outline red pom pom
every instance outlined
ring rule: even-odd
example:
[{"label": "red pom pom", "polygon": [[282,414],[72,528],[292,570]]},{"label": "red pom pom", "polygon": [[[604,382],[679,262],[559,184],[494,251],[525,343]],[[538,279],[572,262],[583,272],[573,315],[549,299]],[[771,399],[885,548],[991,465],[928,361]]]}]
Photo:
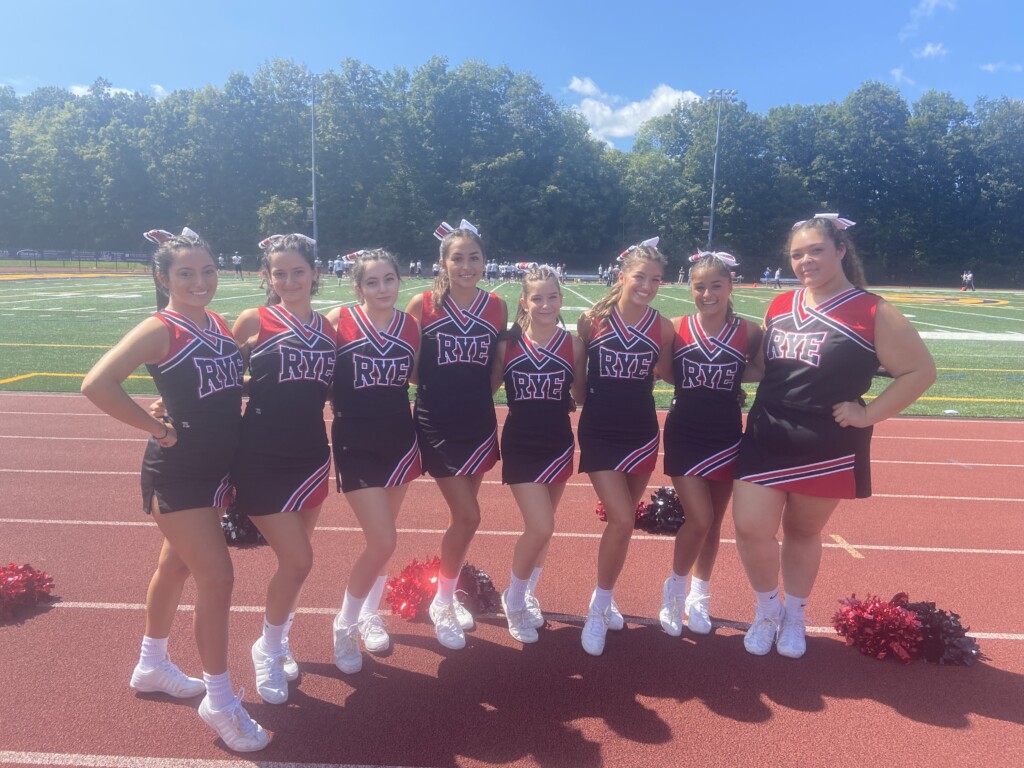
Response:
[{"label": "red pom pom", "polygon": [[607,515],[604,507],[602,502],[598,500],[595,512],[599,520],[603,522],[607,522]]},{"label": "red pom pom", "polygon": [[440,559],[436,556],[430,560],[420,561],[415,559],[400,572],[399,576],[386,582],[387,600],[393,613],[407,620],[413,620],[419,615],[426,615],[429,602],[436,592]]},{"label": "red pom pom", "polygon": [[29,608],[51,599],[50,595],[53,585],[52,577],[33,568],[29,564],[21,565],[10,563],[7,567],[0,566],[0,621],[12,620],[18,612],[25,608]]},{"label": "red pom pom", "polygon": [[905,608],[906,595],[901,593],[888,602],[870,595],[866,600],[858,600],[855,595],[840,601],[840,609],[833,618],[833,625],[838,633],[846,638],[846,645],[856,645],[861,653],[883,659],[891,655],[905,663],[909,663],[919,656],[922,639],[921,625],[913,612]]}]

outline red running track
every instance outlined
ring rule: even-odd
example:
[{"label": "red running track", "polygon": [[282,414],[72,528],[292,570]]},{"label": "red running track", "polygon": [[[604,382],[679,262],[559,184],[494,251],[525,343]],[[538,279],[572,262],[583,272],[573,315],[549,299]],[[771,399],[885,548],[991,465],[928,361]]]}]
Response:
[{"label": "red running track", "polygon": [[[583,476],[572,478],[538,592],[550,621],[537,645],[523,647],[509,637],[501,616],[482,619],[462,652],[440,648],[428,624],[389,619],[394,648],[385,658],[369,657],[359,675],[343,676],[333,665],[330,624],[362,538],[342,496],[331,493],[316,540],[316,565],[305,589],[291,641],[304,673],[284,706],[266,705],[256,696],[248,646],[260,631],[264,587],[275,566],[269,548],[233,550],[236,572],[231,659],[233,679],[247,688],[246,707],[274,736],[268,749],[249,759],[230,754],[194,714],[199,699],[180,702],[161,695],[136,695],[127,688],[144,620],[141,607],[161,538],[139,509],[138,470],[144,441],[78,397],[0,393],[0,561],[29,563],[53,575],[59,603],[0,630],[0,677],[5,695],[0,713],[0,764],[91,765],[169,768],[258,762],[262,765],[484,766],[497,764],[571,766],[678,764],[799,766],[883,761],[889,765],[985,763],[989,768],[1024,765],[1024,609],[1023,604],[1024,422],[897,419],[878,425],[873,446],[874,498],[842,504],[827,527],[822,572],[808,610],[814,631],[804,660],[749,656],[742,648],[742,624],[751,618],[751,598],[727,519],[713,585],[712,614],[720,624],[713,636],[668,638],[654,620],[671,554],[671,539],[637,535],[615,594],[629,627],[610,636],[604,656],[592,659],[579,648],[580,626],[595,576],[596,549],[602,526],[594,514],[595,496]],[[838,599],[853,592],[886,596],[902,591],[960,613],[990,659],[970,668],[874,661],[846,647],[828,626]],[[522,524],[510,494],[492,471],[481,490],[484,520],[468,559],[505,587],[513,541]],[[410,559],[435,554],[446,519],[443,502],[430,480],[414,482],[404,508],[393,574]],[[181,611],[171,640],[172,654],[184,670],[199,673],[187,611]]]}]

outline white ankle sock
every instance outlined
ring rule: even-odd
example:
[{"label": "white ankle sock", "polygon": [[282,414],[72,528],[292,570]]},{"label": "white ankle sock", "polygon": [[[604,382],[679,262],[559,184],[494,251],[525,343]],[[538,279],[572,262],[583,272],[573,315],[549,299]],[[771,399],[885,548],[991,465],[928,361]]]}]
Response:
[{"label": "white ankle sock", "polygon": [[382,598],[386,584],[386,575],[380,575],[375,582],[362,605],[360,612],[360,619],[367,616],[377,614]]},{"label": "white ankle sock", "polygon": [[229,672],[225,672],[220,674],[212,675],[204,672],[203,677],[207,691],[207,697],[210,701],[210,706],[215,710],[222,710],[227,708],[231,703],[235,697],[232,689]]},{"label": "white ankle sock", "polygon": [[434,599],[434,603],[439,605],[452,604],[454,601],[454,595],[458,580],[458,574],[454,577],[448,577],[442,576],[439,572],[438,579],[438,589]]},{"label": "white ankle sock", "polygon": [[535,567],[528,581],[527,593],[531,595],[535,595],[536,587],[542,572],[542,567]]},{"label": "white ankle sock", "polygon": [[524,610],[527,591],[529,586],[529,579],[520,579],[513,573],[510,574],[510,585],[506,594],[506,603],[508,608],[512,611]]},{"label": "white ankle sock", "polygon": [[261,647],[264,653],[270,656],[277,657],[283,653],[283,639],[287,624],[287,620],[283,623],[279,625],[271,625],[266,617],[264,617],[263,632],[261,642]]},{"label": "white ankle sock", "polygon": [[695,576],[692,576],[690,582],[689,598],[696,600],[710,595],[709,589],[710,583]]},{"label": "white ankle sock", "polygon": [[806,624],[805,609],[809,598],[805,597],[797,597],[789,594],[785,594],[784,610],[786,618],[792,621],[798,621]]},{"label": "white ankle sock", "polygon": [[144,635],[140,652],[139,667],[144,671],[150,671],[156,668],[164,661],[167,656],[168,638],[152,638]]},{"label": "white ankle sock", "polygon": [[347,628],[358,622],[360,611],[366,600],[366,597],[359,598],[355,597],[346,589],[340,613],[341,619],[341,624]]},{"label": "white ankle sock", "polygon": [[613,595],[613,591],[596,587],[592,596],[590,607],[598,611],[602,612],[610,608]]},{"label": "white ankle sock", "polygon": [[755,592],[758,614],[763,617],[776,619],[781,618],[783,609],[780,597],[779,589],[777,587],[772,590],[764,592]]},{"label": "white ankle sock", "polygon": [[294,612],[289,613],[288,617],[285,623],[285,627],[283,635],[283,642],[287,644],[288,640],[289,632],[294,622],[296,613]]}]

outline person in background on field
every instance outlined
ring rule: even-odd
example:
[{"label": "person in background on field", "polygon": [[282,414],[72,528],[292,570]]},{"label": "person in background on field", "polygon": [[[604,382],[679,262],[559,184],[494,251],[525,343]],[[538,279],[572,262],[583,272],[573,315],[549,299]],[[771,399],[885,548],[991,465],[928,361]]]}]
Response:
[{"label": "person in background on field", "polygon": [[781,277],[781,267],[777,267],[775,271],[774,276],[773,287],[781,289],[782,288]]},{"label": "person in background on field", "polygon": [[[871,496],[869,454],[872,425],[898,414],[926,391],[936,378],[935,363],[914,327],[893,305],[864,289],[863,270],[847,231],[854,223],[831,213],[794,224],[787,246],[792,267],[801,289],[776,296],[767,310],[764,325],[764,371],[739,449],[733,505],[738,551],[755,594],[757,612],[743,642],[750,654],[766,655],[774,646],[780,655],[798,659],[806,652],[805,611],[821,562],[821,534],[840,500]],[[880,364],[894,377],[888,386],[867,405],[863,399]],[[781,525],[783,533],[781,552],[776,537]],[[779,590],[780,565],[785,594]]]},{"label": "person in background on field", "polygon": [[737,262],[727,254],[704,252],[690,270],[691,291],[697,313],[673,320],[673,355],[662,359],[658,375],[676,388],[664,429],[665,473],[670,477],[686,515],[686,522],[676,534],[671,575],[664,582],[659,620],[666,634],[681,636],[684,614],[691,633],[708,634],[713,630],[708,608],[711,576],[718,550],[722,521],[732,493],[733,472],[742,432],[740,381],[757,381],[761,371],[761,329],[754,323],[736,316],[731,305],[732,283],[730,269]]},{"label": "person in background on field", "polygon": [[[215,730],[231,750],[256,751],[268,745],[268,734],[249,716],[233,689],[228,670],[228,639],[233,570],[219,519],[231,493],[230,468],[239,442],[244,364],[224,320],[206,309],[217,291],[217,269],[210,247],[188,227],[178,237],[162,230],[151,230],[144,236],[159,245],[152,259],[158,311],[142,321],[96,363],[82,382],[81,392],[105,413],[150,435],[142,463],[142,510],[152,517],[164,538],[157,569],[150,582],[146,600],[146,626],[140,657],[131,679],[131,687],[138,692],[161,692],[183,699],[205,694],[198,715]],[[204,672],[202,680],[185,676],[171,661],[167,650],[168,638],[187,577],[195,581],[194,633]],[[166,419],[158,419],[139,406],[123,389],[122,383],[140,366],[145,364],[166,407]]]},{"label": "person in background on field", "polygon": [[473,615],[455,598],[455,588],[470,544],[481,521],[478,494],[484,473],[496,464],[499,456],[491,373],[498,338],[507,328],[507,307],[501,298],[478,288],[485,262],[482,241],[474,226],[464,220],[458,229],[442,223],[434,233],[441,240],[439,272],[430,291],[413,296],[406,311],[420,323],[422,337],[414,415],[424,469],[435,479],[450,510],[450,521],[442,540],[437,592],[428,610],[440,643],[451,650],[465,647],[465,631],[474,627]]},{"label": "person in background on field", "polygon": [[336,365],[333,392],[334,417],[332,439],[339,486],[362,529],[367,544],[353,566],[340,610],[333,621],[335,665],[344,673],[353,674],[363,667],[357,636],[371,653],[384,653],[390,646],[390,637],[378,612],[386,581],[386,568],[397,542],[396,520],[410,482],[422,474],[419,450],[408,398],[409,381],[415,377],[420,345],[420,329],[413,318],[395,307],[400,287],[399,264],[392,254],[382,249],[360,251],[352,269],[352,284],[360,303],[333,309],[327,317],[336,330]]},{"label": "person in background on field", "polygon": [[242,258],[237,251],[236,251],[232,257],[232,262],[236,276],[241,280],[245,280],[242,273]]},{"label": "person in background on field", "polygon": [[509,586],[501,598],[511,636],[522,643],[537,642],[538,630],[545,622],[535,593],[554,528],[555,512],[573,468],[575,444],[569,414],[584,398],[586,351],[582,343],[559,325],[563,297],[557,275],[548,266],[532,267],[523,279],[516,317],[507,339],[499,341],[493,372],[492,389],[497,389],[504,382],[509,409],[501,434],[502,482],[509,485],[524,518],[524,533],[516,540]]},{"label": "person in background on field", "polygon": [[613,587],[623,567],[634,527],[636,506],[644,494],[656,461],[661,437],[653,393],[656,367],[661,356],[671,357],[672,323],[649,306],[657,295],[666,265],[665,257],[657,250],[657,237],[626,249],[620,256],[621,268],[612,290],[579,318],[577,334],[586,347],[588,356],[585,401],[577,431],[580,449],[579,473],[588,473],[608,519],[598,552],[596,587],[592,595],[581,639],[584,650],[595,657],[603,653],[607,631],[623,629],[624,622],[613,598]]},{"label": "person in background on field", "polygon": [[300,592],[313,564],[312,536],[329,489],[330,453],[323,415],[324,405],[334,372],[334,344],[332,327],[312,307],[312,297],[317,293],[320,274],[314,257],[315,241],[298,233],[271,236],[261,241],[261,272],[267,284],[267,305],[242,311],[233,325],[233,336],[250,371],[247,403],[242,422],[242,440],[232,469],[238,510],[247,515],[270,545],[277,559],[277,569],[268,584],[262,634],[251,647],[258,694],[270,705],[288,701],[288,682],[298,679],[299,671],[288,640]]}]

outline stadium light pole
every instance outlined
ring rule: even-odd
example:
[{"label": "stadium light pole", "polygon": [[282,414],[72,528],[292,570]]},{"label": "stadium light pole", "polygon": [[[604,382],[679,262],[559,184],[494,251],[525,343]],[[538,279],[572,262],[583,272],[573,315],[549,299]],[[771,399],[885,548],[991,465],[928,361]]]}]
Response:
[{"label": "stadium light pole", "polygon": [[734,103],[737,99],[737,91],[732,89],[709,89],[709,100],[717,101],[717,117],[714,150],[713,171],[711,191],[711,201],[709,221],[709,231],[706,250],[710,251],[712,247],[715,206],[715,192],[717,177],[717,169],[720,131],[722,108],[723,103]]},{"label": "stadium light pole", "polygon": [[317,207],[316,176],[316,127],[315,114],[317,94],[317,81],[315,77],[312,82],[311,115],[311,179],[312,201],[312,237],[315,242],[314,247],[314,258],[318,257],[318,230]]}]

